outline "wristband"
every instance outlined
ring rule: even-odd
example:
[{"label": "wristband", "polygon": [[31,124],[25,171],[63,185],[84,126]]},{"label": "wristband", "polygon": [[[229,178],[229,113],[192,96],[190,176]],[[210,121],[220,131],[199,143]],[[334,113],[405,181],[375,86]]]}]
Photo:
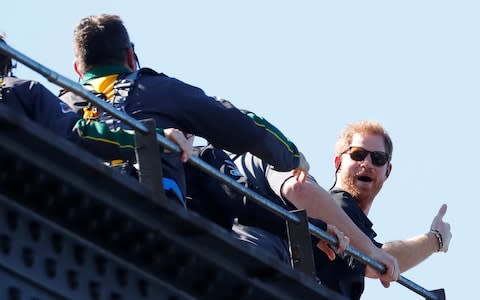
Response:
[{"label": "wristband", "polygon": [[435,236],[437,240],[438,245],[438,249],[437,252],[440,252],[443,248],[443,239],[442,235],[439,231],[435,229],[431,229],[431,231]]}]

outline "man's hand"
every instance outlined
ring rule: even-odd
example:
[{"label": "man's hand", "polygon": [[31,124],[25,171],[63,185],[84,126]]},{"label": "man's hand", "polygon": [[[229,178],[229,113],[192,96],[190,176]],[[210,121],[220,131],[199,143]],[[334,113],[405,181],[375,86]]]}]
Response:
[{"label": "man's hand", "polygon": [[328,258],[332,261],[335,259],[336,255],[342,253],[348,246],[350,241],[348,237],[344,235],[344,233],[340,231],[337,227],[333,225],[327,224],[327,232],[332,235],[336,237],[338,241],[338,246],[335,252],[332,249],[326,241],[322,240],[318,242],[316,246],[327,255]]},{"label": "man's hand", "polygon": [[168,139],[177,144],[180,148],[182,152],[181,155],[181,161],[185,163],[186,162],[187,162],[192,153],[193,149],[193,142],[189,140],[191,139],[189,138],[187,139],[183,132],[175,128],[166,128],[168,129],[164,129],[164,136]]},{"label": "man's hand", "polygon": [[439,247],[438,251],[447,252],[449,247],[450,239],[451,241],[452,235],[450,229],[450,224],[446,222],[443,221],[443,217],[444,217],[447,211],[447,205],[443,204],[440,208],[437,214],[434,218],[430,227],[431,231],[438,232],[440,235]]},{"label": "man's hand", "polygon": [[293,174],[297,180],[298,181],[304,183],[308,175],[309,168],[309,164],[306,159],[302,152],[299,153],[300,157],[299,162],[299,166],[293,170]]},{"label": "man's hand", "polygon": [[367,265],[365,272],[365,276],[371,278],[379,278],[384,287],[387,288],[390,286],[390,282],[398,280],[400,273],[400,269],[396,258],[389,254],[385,251],[377,247],[373,254],[370,254],[371,257],[379,262],[383,263],[386,267],[386,271],[382,274],[381,274],[375,269]]}]

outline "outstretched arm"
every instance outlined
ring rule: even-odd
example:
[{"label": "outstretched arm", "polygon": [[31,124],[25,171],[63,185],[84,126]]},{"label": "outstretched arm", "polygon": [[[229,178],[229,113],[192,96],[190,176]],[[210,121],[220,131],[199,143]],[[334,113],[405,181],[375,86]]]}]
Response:
[{"label": "outstretched arm", "polygon": [[447,205],[443,204],[438,213],[433,220],[430,232],[405,240],[401,240],[389,242],[383,245],[383,249],[392,255],[397,258],[401,272],[406,271],[422,262],[431,255],[436,252],[447,252],[452,235],[450,229],[450,224],[442,220],[447,210]]},{"label": "outstretched arm", "polygon": [[296,180],[294,176],[285,181],[282,187],[282,195],[298,208],[306,209],[308,217],[320,219],[329,224],[333,224],[349,238],[352,245],[364,253],[376,260],[386,265],[387,272],[380,276],[372,268],[370,277],[380,278],[384,286],[388,286],[389,282],[397,280],[399,276],[399,270],[397,262],[395,258],[381,249],[375,246],[371,240],[361,231],[342,209],[332,198],[330,194],[315,182],[309,178],[303,183]]},{"label": "outstretched arm", "polygon": [[319,219],[328,224],[334,225],[340,230],[348,236],[352,245],[367,254],[376,250],[376,246],[372,242],[354,223],[337,203],[332,199],[331,195],[314,181],[309,178],[303,183],[297,181],[295,177],[291,177],[285,181],[282,187],[282,195],[292,203],[296,207],[300,209],[305,209],[309,217]]}]

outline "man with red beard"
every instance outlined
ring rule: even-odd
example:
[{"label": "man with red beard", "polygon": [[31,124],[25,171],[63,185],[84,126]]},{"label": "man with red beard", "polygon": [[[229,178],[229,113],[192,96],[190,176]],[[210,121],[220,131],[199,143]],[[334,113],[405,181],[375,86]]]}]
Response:
[{"label": "man with red beard", "polygon": [[[371,121],[360,121],[360,122],[348,125],[339,136],[336,143],[335,155],[336,181],[331,191],[332,196],[354,222],[375,244],[395,257],[402,272],[414,267],[435,252],[447,252],[451,238],[450,225],[442,220],[447,210],[446,204],[442,205],[438,213],[434,218],[429,231],[425,234],[420,235],[407,240],[389,242],[382,244],[375,241],[376,234],[372,228],[372,223],[367,216],[376,196],[389,176],[392,169],[391,161],[393,149],[393,145],[390,137],[381,124]],[[364,276],[375,278],[379,275],[370,268],[365,269],[365,265],[347,256],[339,256],[332,262],[321,252],[315,250],[315,258],[317,270],[317,275],[323,284],[352,299],[360,299],[364,286]]]}]

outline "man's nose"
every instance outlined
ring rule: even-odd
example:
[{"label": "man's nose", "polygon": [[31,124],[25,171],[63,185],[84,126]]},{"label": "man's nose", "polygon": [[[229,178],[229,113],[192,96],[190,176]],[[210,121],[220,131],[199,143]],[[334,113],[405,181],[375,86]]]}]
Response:
[{"label": "man's nose", "polygon": [[365,160],[362,160],[361,165],[369,166],[369,167],[373,166],[372,159],[370,154],[366,154],[368,155],[363,159]]}]

